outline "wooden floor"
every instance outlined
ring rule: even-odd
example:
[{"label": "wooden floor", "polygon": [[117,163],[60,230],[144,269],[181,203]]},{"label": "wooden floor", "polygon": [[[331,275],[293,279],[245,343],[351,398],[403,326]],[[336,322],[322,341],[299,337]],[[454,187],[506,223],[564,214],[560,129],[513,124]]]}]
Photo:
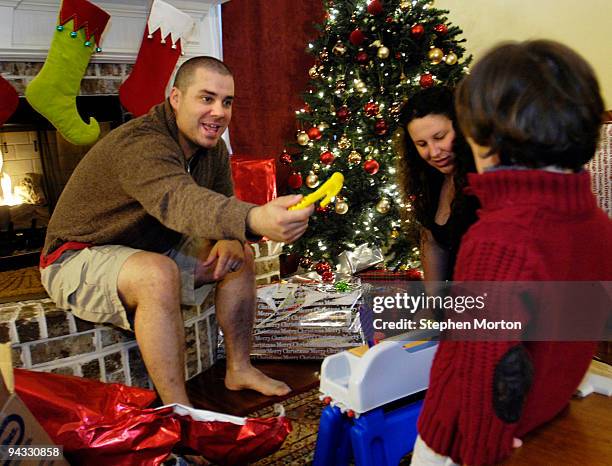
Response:
[{"label": "wooden floor", "polygon": [[597,394],[591,394],[585,398],[572,400],[568,408],[551,422],[532,432],[525,438],[523,447],[515,451],[510,460],[503,462],[503,466],[548,466],[552,465],[589,466],[612,466],[612,398]]},{"label": "wooden floor", "polygon": [[[582,399],[573,399],[568,408],[552,421],[531,433],[525,438],[523,447],[515,451],[510,459],[502,463],[505,466],[540,466],[561,465],[612,466],[612,397],[607,397],[597,394],[593,394]],[[191,399],[196,407],[242,416],[314,387],[319,384],[318,375],[321,362],[281,361],[277,362],[256,362],[255,365],[270,376],[283,380],[295,390],[288,397],[266,397],[251,391],[232,392],[225,389],[223,382],[225,368],[223,364],[218,364],[203,374],[191,380],[188,384],[188,391]]]},{"label": "wooden floor", "polygon": [[237,391],[230,391],[225,388],[224,384],[225,366],[223,362],[217,363],[210,369],[187,382],[187,389],[190,400],[196,408],[222,412],[239,416],[243,416],[280,401],[318,386],[321,361],[255,361],[253,364],[269,376],[284,381],[294,390],[289,395],[282,397],[268,397],[251,390]]}]

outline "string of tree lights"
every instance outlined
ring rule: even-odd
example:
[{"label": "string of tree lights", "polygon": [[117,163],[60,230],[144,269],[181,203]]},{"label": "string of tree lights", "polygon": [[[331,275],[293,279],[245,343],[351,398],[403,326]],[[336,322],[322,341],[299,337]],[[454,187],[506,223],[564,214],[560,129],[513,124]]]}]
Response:
[{"label": "string of tree lights", "polygon": [[402,205],[396,181],[394,142],[398,139],[398,119],[402,106],[413,94],[421,89],[442,84],[455,85],[466,71],[471,57],[464,57],[462,30],[448,21],[448,11],[434,8],[431,1],[381,0],[324,1],[325,20],[316,26],[320,34],[307,48],[316,60],[308,72],[310,79],[303,97],[306,104],[296,113],[298,129],[296,139],[281,156],[281,161],[292,166],[288,183],[293,192],[308,194],[337,170],[345,176],[344,187],[333,203],[325,208],[317,208],[307,231],[298,242],[287,247],[287,252],[299,255],[301,266],[311,268],[317,263],[332,264],[339,253],[352,250],[364,242],[382,248],[386,255],[388,267],[394,269],[409,267],[418,263],[418,251],[410,219],[402,218],[401,211],[410,211],[410,205]]}]

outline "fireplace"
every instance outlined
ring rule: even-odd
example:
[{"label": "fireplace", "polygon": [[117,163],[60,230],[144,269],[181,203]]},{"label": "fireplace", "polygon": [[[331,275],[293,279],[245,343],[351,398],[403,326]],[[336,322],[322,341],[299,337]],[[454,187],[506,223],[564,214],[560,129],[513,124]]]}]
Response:
[{"label": "fireplace", "polygon": [[[36,264],[44,239],[47,224],[59,197],[73,170],[91,146],[76,146],[66,141],[45,118],[32,109],[25,99],[21,97],[18,109],[0,129],[0,179],[2,183],[0,194],[0,271]],[[128,119],[130,115],[124,112],[116,95],[77,96],[77,106],[80,114],[86,122],[91,115],[100,123],[101,137]]]}]

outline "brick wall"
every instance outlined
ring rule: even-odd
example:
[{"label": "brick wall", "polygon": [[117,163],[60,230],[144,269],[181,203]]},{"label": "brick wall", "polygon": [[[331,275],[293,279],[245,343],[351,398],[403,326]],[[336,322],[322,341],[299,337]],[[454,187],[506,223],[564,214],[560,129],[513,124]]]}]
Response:
[{"label": "brick wall", "polygon": [[[80,95],[117,95],[119,87],[131,72],[133,65],[129,64],[95,63],[90,63],[87,68],[81,84],[81,90]],[[20,96],[23,96],[27,85],[38,73],[43,66],[43,62],[0,62],[0,74],[16,89]]]},{"label": "brick wall", "polygon": [[[57,308],[50,298],[0,305],[0,342],[12,341],[13,367],[63,374],[80,376],[110,383],[114,382],[147,388],[152,387],[133,333],[109,326],[97,325],[76,318],[69,312]],[[186,380],[211,367],[215,359],[217,324],[214,312],[214,296],[212,292],[202,306],[183,307],[186,341],[185,364]]]}]

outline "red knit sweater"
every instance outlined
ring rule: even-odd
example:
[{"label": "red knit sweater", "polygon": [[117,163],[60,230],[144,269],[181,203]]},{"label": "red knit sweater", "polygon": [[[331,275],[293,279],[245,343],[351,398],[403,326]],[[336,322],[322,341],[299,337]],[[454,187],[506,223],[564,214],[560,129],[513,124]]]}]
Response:
[{"label": "red knit sweater", "polygon": [[[562,174],[536,170],[502,170],[468,177],[470,188],[482,202],[478,220],[465,235],[460,248],[454,276],[456,281],[592,281],[612,279],[612,222],[597,206],[591,190],[589,173]],[[493,406],[493,375],[497,361],[518,342],[459,342],[445,341],[440,344],[431,369],[430,384],[418,425],[418,430],[425,443],[438,453],[449,456],[456,462],[473,466],[499,462],[511,454],[513,437],[519,437],[552,418],[566,406],[588,367],[595,349],[595,342],[524,342],[534,368],[534,376],[519,422],[507,423],[496,416]]]}]

